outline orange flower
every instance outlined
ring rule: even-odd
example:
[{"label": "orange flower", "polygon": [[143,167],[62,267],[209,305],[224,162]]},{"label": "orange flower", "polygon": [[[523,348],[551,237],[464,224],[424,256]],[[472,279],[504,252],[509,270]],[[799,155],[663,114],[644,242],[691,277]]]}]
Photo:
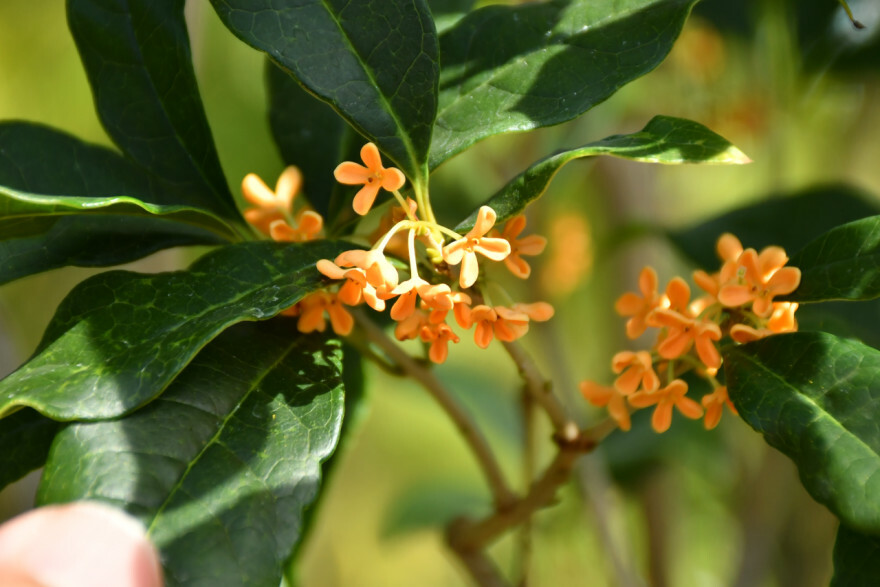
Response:
[{"label": "orange flower", "polygon": [[362,147],[360,154],[365,166],[352,162],[346,161],[338,165],[334,171],[334,176],[338,182],[348,185],[364,185],[354,197],[353,208],[357,214],[364,215],[368,213],[373,204],[380,188],[393,192],[400,189],[405,184],[405,175],[398,169],[393,167],[383,168],[380,154],[376,145],[371,142]]},{"label": "orange flower", "polygon": [[428,325],[428,314],[421,310],[416,309],[413,313],[403,320],[399,321],[395,329],[395,337],[401,341],[413,339],[417,337],[424,326]]},{"label": "orange flower", "polygon": [[733,414],[738,415],[738,412],[730,400],[728,394],[727,386],[720,386],[711,393],[703,396],[701,402],[705,410],[704,427],[708,430],[714,429],[720,421],[724,404]]},{"label": "orange flower", "polygon": [[246,175],[242,182],[242,192],[246,200],[255,206],[244,211],[245,220],[263,233],[279,241],[300,241],[312,240],[323,227],[323,218],[313,210],[301,209],[295,220],[296,226],[290,226],[287,221],[293,211],[293,202],[302,184],[302,174],[296,166],[289,166],[280,175],[274,192],[266,185],[260,177],[252,173]]},{"label": "orange flower", "polygon": [[319,272],[332,279],[346,279],[345,283],[340,288],[337,295],[339,301],[347,305],[354,306],[364,301],[372,308],[377,311],[383,311],[385,307],[385,301],[377,297],[375,288],[369,283],[366,272],[358,267],[346,269],[341,268],[329,260],[321,259],[316,264]]},{"label": "orange flower", "polygon": [[443,323],[437,324],[429,324],[422,327],[420,331],[420,336],[422,341],[431,343],[429,350],[429,357],[432,362],[439,364],[443,363],[446,359],[448,355],[448,342],[458,343],[460,339],[447,324]]},{"label": "orange flower", "polygon": [[617,423],[621,430],[628,431],[631,427],[630,413],[624,396],[618,390],[613,387],[607,387],[599,385],[591,381],[584,381],[580,383],[580,390],[584,398],[596,407],[607,407],[609,414]]},{"label": "orange flower", "polygon": [[743,344],[764,338],[775,333],[767,328],[759,328],[757,329],[744,324],[734,324],[730,330],[730,336],[735,342]]},{"label": "orange flower", "polygon": [[379,250],[369,250],[353,249],[342,253],[336,257],[335,262],[339,267],[357,267],[365,271],[368,282],[380,292],[393,290],[398,284],[398,275],[397,271]]},{"label": "orange flower", "polygon": [[483,349],[487,348],[493,339],[494,323],[498,320],[498,316],[495,310],[487,305],[482,304],[476,306],[471,309],[470,313],[471,323],[475,326],[474,339],[476,344]]},{"label": "orange flower", "polygon": [[770,246],[766,248],[759,254],[753,249],[745,249],[737,261],[737,279],[722,285],[718,293],[718,299],[724,306],[737,307],[751,302],[753,312],[759,316],[766,317],[772,313],[773,296],[789,294],[796,289],[800,283],[801,273],[799,269],[794,267],[783,267],[788,260],[783,248]]},{"label": "orange flower", "polygon": [[530,265],[520,255],[534,256],[541,253],[547,245],[547,239],[538,235],[530,235],[521,239],[517,238],[526,226],[526,216],[521,214],[509,220],[505,225],[504,229],[500,234],[496,229],[492,234],[508,241],[510,245],[510,253],[504,260],[506,266],[514,275],[523,279],[528,278],[531,271]]},{"label": "orange flower", "polygon": [[649,392],[641,391],[628,396],[630,405],[637,408],[642,408],[656,405],[652,418],[652,428],[659,433],[665,432],[671,424],[673,406],[677,408],[683,415],[691,419],[696,419],[703,416],[703,410],[699,403],[685,396],[688,390],[687,383],[680,379],[676,379],[667,386],[655,392]]},{"label": "orange flower", "polygon": [[400,284],[389,293],[400,296],[391,309],[390,315],[393,320],[400,321],[405,319],[414,312],[417,296],[422,298],[432,309],[453,309],[453,303],[449,296],[451,290],[447,284],[433,285],[416,275]]},{"label": "orange flower", "polygon": [[774,302],[772,312],[767,322],[767,326],[772,332],[777,333],[797,331],[798,327],[797,321],[794,315],[798,308],[798,304],[793,302]]},{"label": "orange flower", "polygon": [[719,326],[713,322],[706,320],[696,320],[682,315],[672,310],[661,309],[654,312],[652,320],[660,326],[667,327],[668,331],[667,335],[657,347],[657,351],[663,358],[672,359],[682,356],[694,345],[700,358],[707,367],[716,368],[721,365],[721,357],[713,342],[721,339],[721,332]]},{"label": "orange flower", "polygon": [[636,391],[640,383],[645,391],[652,392],[656,391],[660,385],[660,381],[653,368],[651,354],[646,351],[623,351],[616,354],[612,359],[612,368],[615,373],[622,374],[614,381],[614,386],[621,394],[628,395]]},{"label": "orange flower", "polygon": [[650,267],[643,267],[639,277],[639,288],[641,295],[631,292],[627,292],[620,297],[615,304],[615,310],[622,316],[632,316],[626,323],[627,336],[631,339],[637,338],[644,332],[648,325],[647,320],[648,315],[656,309],[662,300],[657,291],[658,278],[655,270]]},{"label": "orange flower", "polygon": [[[465,329],[469,329],[471,325],[470,311],[471,297],[460,291],[451,292],[449,297],[453,304],[452,310],[456,323],[461,327]],[[445,322],[449,309],[433,309],[429,317],[430,323],[437,324]]]},{"label": "orange flower", "polygon": [[452,266],[461,263],[460,280],[460,286],[467,289],[476,282],[479,270],[476,253],[479,253],[494,261],[500,261],[504,259],[510,254],[511,246],[507,240],[500,238],[493,238],[484,236],[492,229],[496,219],[496,212],[488,206],[481,206],[474,227],[462,238],[455,241],[444,247],[442,252],[444,260]]},{"label": "orange flower", "polygon": [[494,332],[499,341],[511,342],[521,337],[527,333],[529,328],[529,316],[525,313],[501,306],[495,306],[494,309],[497,315],[497,319],[494,323]]},{"label": "orange flower", "polygon": [[325,311],[329,316],[332,328],[337,335],[344,336],[350,334],[354,324],[353,318],[338,300],[336,295],[322,291],[318,291],[307,296],[300,301],[300,315],[297,326],[298,330],[303,333],[309,333],[315,331],[323,332],[326,328],[326,324],[324,316]]},{"label": "orange flower", "polygon": [[536,302],[532,303],[516,303],[511,306],[513,310],[526,314],[530,320],[540,322],[547,321],[552,318],[555,312],[553,306],[546,302]]}]

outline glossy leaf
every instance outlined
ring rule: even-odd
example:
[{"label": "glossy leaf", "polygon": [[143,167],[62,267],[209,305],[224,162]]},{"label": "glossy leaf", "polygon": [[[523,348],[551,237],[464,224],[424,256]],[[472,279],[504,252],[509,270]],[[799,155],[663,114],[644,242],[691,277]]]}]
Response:
[{"label": "glossy leaf", "polygon": [[222,171],[198,91],[183,11],[185,0],[67,0],[68,22],[91,85],[99,117],[111,138],[128,156],[160,179],[164,186],[175,193],[179,203],[203,207],[225,218],[239,218],[238,212]]},{"label": "glossy leaf", "polygon": [[724,363],[730,397],[745,421],[764,436],[765,440],[793,460],[798,468],[801,480],[811,495],[841,519],[842,523],[859,532],[880,533],[880,431],[875,422],[880,404],[880,352],[853,340],[838,338],[825,333],[798,332],[770,337],[747,345],[728,347],[724,352]]},{"label": "glossy leaf", "polygon": [[246,585],[275,587],[280,583],[283,563],[300,537],[304,512],[317,498],[321,482],[320,464],[334,451],[343,417],[343,389],[340,374],[340,344],[319,336],[301,336],[288,320],[233,326],[203,349],[163,395],[147,407],[127,417],[113,421],[72,424],[55,441],[38,494],[39,504],[65,502],[78,499],[98,499],[123,508],[143,520],[152,541],[160,548],[167,585]]},{"label": "glossy leaf", "polygon": [[226,242],[215,234],[204,229],[167,220],[162,217],[121,217],[90,215],[86,216],[65,216],[40,224],[41,234],[0,241],[0,284],[30,275],[65,266],[98,267],[117,265],[138,259],[157,251],[176,246],[201,245],[220,245]]},{"label": "glossy leaf", "polygon": [[[735,164],[750,162],[748,158],[727,140],[700,124],[689,120],[656,115],[641,131],[626,135],[616,135],[570,150],[561,152],[541,160],[531,166],[511,181],[485,203],[496,211],[499,223],[513,217],[544,193],[555,175],[565,164],[576,159],[605,155],[637,161],[668,164],[695,163]],[[470,230],[476,219],[476,210],[470,217],[458,225],[456,231]]]},{"label": "glossy leaf", "polygon": [[873,587],[880,583],[880,536],[874,535],[861,534],[841,525],[838,530],[833,553],[834,574],[830,583],[830,587]]},{"label": "glossy leaf", "polygon": [[839,225],[872,215],[880,213],[880,206],[872,202],[869,195],[850,186],[842,185],[829,185],[816,187],[792,194],[770,194],[755,203],[728,212],[698,225],[667,233],[672,243],[698,266],[708,270],[718,267],[720,262],[715,249],[718,237],[725,232],[733,233],[741,240],[744,246],[760,250],[768,245],[782,246],[790,255],[798,251],[813,239]]},{"label": "glossy leaf", "polygon": [[103,197],[89,197],[34,194],[0,186],[0,241],[13,237],[33,236],[44,233],[53,220],[59,217],[78,214],[113,216],[115,222],[119,217],[148,216],[161,216],[166,220],[214,232],[220,239],[235,240],[238,236],[227,223],[203,209],[183,206],[155,205],[123,194]]},{"label": "glossy leaf", "polygon": [[480,140],[498,133],[527,130],[571,120],[608,98],[624,85],[651,71],[664,60],[696,0],[558,0],[517,6],[487,6],[471,13],[442,35],[440,45],[442,65],[438,113],[431,147],[430,164],[431,169]]},{"label": "glossy leaf", "polygon": [[265,0],[212,0],[213,6],[227,27],[243,41],[264,52],[281,67],[292,74],[311,92],[331,104],[352,126],[375,143],[417,184],[426,181],[426,162],[437,104],[438,52],[437,39],[430,13],[423,0],[384,0],[380,2],[347,2],[339,0],[309,0],[287,5]]},{"label": "glossy leaf", "polygon": [[[205,211],[181,207],[178,198],[160,185],[151,175],[116,152],[106,148],[85,143],[67,134],[39,125],[17,122],[0,123],[0,187],[0,227],[0,283],[66,265],[105,266],[131,261],[167,247],[198,244],[219,244],[235,238],[234,228]],[[178,211],[166,217],[146,217],[149,212]],[[138,200],[141,204],[124,204],[120,197]]]},{"label": "glossy leaf", "polygon": [[30,409],[24,408],[2,420],[0,427],[0,490],[23,477],[30,472],[39,468],[45,464],[53,439],[62,425]]},{"label": "glossy leaf", "polygon": [[118,417],[140,407],[159,395],[205,344],[235,322],[269,319],[321,285],[322,278],[313,265],[321,258],[334,258],[344,247],[328,240],[296,245],[267,242],[253,242],[227,246],[204,256],[186,271],[146,275],[123,271],[105,272],[79,284],[59,306],[34,357],[0,383],[0,416],[19,406],[30,406],[57,420],[89,420]]},{"label": "glossy leaf", "polygon": [[873,216],[836,227],[812,241],[807,246],[791,257],[789,264],[801,269],[802,277],[798,289],[785,299],[803,302],[812,302],[830,300],[867,300],[880,297],[880,216]]},{"label": "glossy leaf", "polygon": [[340,162],[347,160],[358,160],[359,152],[363,142],[350,127],[330,106],[306,92],[297,81],[272,62],[267,60],[266,69],[269,103],[269,115],[271,130],[284,162],[289,165],[295,165],[305,172],[304,181],[304,191],[310,203],[330,224],[334,223],[343,210],[342,200],[350,198],[350,190],[335,181],[333,171]]}]

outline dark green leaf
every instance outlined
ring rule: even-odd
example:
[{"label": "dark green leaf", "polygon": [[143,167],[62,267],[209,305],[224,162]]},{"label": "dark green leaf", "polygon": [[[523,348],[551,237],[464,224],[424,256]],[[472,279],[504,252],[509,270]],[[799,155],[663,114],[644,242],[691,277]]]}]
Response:
[{"label": "dark green leaf", "polygon": [[40,504],[95,498],[121,507],[143,520],[154,543],[160,548],[168,585],[238,585],[278,587],[284,562],[300,537],[304,510],[317,498],[321,481],[320,465],[335,449],[343,416],[343,394],[338,343],[297,333],[290,320],[233,326],[204,348],[161,398],[132,415],[115,421],[73,424],[60,433],[52,448],[37,498]]},{"label": "dark green leaf", "polygon": [[[576,159],[601,155],[608,155],[636,161],[669,164],[694,163],[721,163],[734,164],[750,162],[745,155],[725,139],[698,123],[683,119],[656,115],[641,131],[627,135],[616,135],[570,150],[561,152],[541,160],[531,166],[511,181],[485,203],[496,211],[499,222],[510,219],[543,194],[556,173],[567,163]],[[476,211],[455,229],[459,231],[470,230],[478,216]]]},{"label": "dark green leaf", "polygon": [[35,236],[28,236],[0,241],[0,284],[33,274],[65,266],[98,267],[117,265],[138,259],[157,251],[176,246],[224,244],[224,240],[204,229],[167,220],[162,217],[113,217],[89,215],[45,219],[49,224],[40,224],[43,232]]},{"label": "dark green leaf", "polygon": [[466,15],[473,7],[475,0],[428,0],[428,4],[430,8],[435,24],[438,33],[441,34],[446,30],[452,27],[455,23]]},{"label": "dark green leaf", "polygon": [[67,7],[69,25],[91,84],[99,116],[109,135],[126,154],[157,177],[165,187],[174,191],[179,203],[203,207],[225,218],[236,219],[239,215],[222,171],[198,91],[183,11],[185,0],[68,0]]},{"label": "dark green leaf", "polygon": [[834,574],[830,583],[831,587],[874,587],[880,583],[880,536],[861,534],[841,525],[839,528],[833,554]]},{"label": "dark green leaf", "polygon": [[532,129],[573,119],[609,97],[621,87],[654,69],[666,56],[696,0],[558,0],[553,2],[530,3],[519,6],[488,6],[471,13],[441,36],[441,72],[439,106],[430,155],[430,168],[434,167],[478,141],[494,134]]},{"label": "dark green leaf", "polygon": [[267,0],[212,0],[215,9],[228,28],[246,43],[268,54],[271,59],[293,75],[311,92],[328,102],[360,132],[375,143],[417,184],[425,183],[427,176],[426,164],[437,101],[438,57],[437,39],[430,13],[423,0],[384,0],[380,2],[351,2],[340,0],[309,0],[285,5]]},{"label": "dark green leaf", "polygon": [[30,406],[57,420],[114,418],[136,409],[158,396],[204,345],[229,326],[237,322],[267,319],[287,308],[321,285],[322,278],[313,265],[321,258],[333,258],[344,249],[338,242],[319,241],[295,245],[262,241],[230,245],[206,255],[186,271],[146,275],[123,271],[105,272],[78,285],[60,305],[34,357],[0,383],[0,416],[17,406]]},{"label": "dark green leaf", "polygon": [[[116,152],[103,147],[87,144],[72,136],[43,126],[18,122],[0,123],[0,187],[0,222],[0,283],[66,265],[104,266],[127,262],[167,247],[198,244],[218,244],[234,238],[233,228],[205,211],[181,208],[179,198],[166,190],[149,174]],[[180,211],[165,217],[131,217],[132,213],[147,215],[147,211],[168,211],[173,209]],[[114,203],[120,196],[137,199],[141,204]]]},{"label": "dark green leaf", "polygon": [[718,267],[720,262],[715,250],[715,244],[721,233],[730,232],[737,236],[745,246],[759,250],[770,245],[781,246],[790,254],[800,249],[812,239],[840,224],[880,213],[880,207],[871,202],[869,195],[846,185],[831,185],[817,187],[792,194],[771,194],[756,203],[731,211],[699,225],[668,233],[669,238],[682,252],[699,266],[708,270]]},{"label": "dark green leaf", "polygon": [[203,209],[175,205],[169,206],[152,204],[124,194],[101,197],[90,197],[34,194],[16,190],[0,185],[0,241],[14,237],[35,236],[45,233],[58,217],[74,215],[104,216],[109,224],[122,217],[143,216],[162,216],[169,226],[174,222],[217,233],[218,239],[235,240],[237,236],[234,230],[225,222]]},{"label": "dark green leaf", "polygon": [[804,486],[815,499],[825,505],[849,527],[860,532],[880,533],[880,428],[876,425],[880,406],[880,352],[855,341],[835,337],[825,333],[800,332],[773,336],[742,346],[729,346],[724,351],[724,365],[731,399],[746,422],[764,435],[766,441],[792,459],[797,466]]},{"label": "dark green leaf", "polygon": [[269,100],[269,113],[271,130],[285,163],[298,166],[306,172],[304,179],[304,191],[313,207],[330,223],[334,222],[342,210],[342,199],[350,197],[349,192],[337,182],[332,174],[337,165],[344,160],[356,160],[362,143],[349,126],[330,106],[306,92],[290,75],[270,61],[266,61],[266,70]]},{"label": "dark green leaf", "polygon": [[880,297],[880,216],[873,216],[836,227],[812,241],[807,246],[791,257],[789,264],[801,269],[802,277],[798,289],[785,299],[801,302],[812,302],[830,300],[867,300]]},{"label": "dark green leaf", "polygon": [[28,473],[41,467],[45,464],[54,437],[62,425],[30,409],[24,408],[5,418],[0,426],[0,490],[21,478]]}]

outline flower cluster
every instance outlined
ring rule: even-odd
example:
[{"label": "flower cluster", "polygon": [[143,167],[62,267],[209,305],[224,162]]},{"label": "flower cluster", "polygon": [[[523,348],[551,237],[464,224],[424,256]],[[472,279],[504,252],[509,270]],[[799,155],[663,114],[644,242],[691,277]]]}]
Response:
[{"label": "flower cluster", "polygon": [[[799,269],[785,266],[789,258],[781,247],[770,246],[758,253],[754,248],[745,249],[735,235],[723,234],[715,247],[722,261],[721,269],[713,274],[695,270],[692,278],[704,294],[691,301],[691,289],[682,278],[676,277],[669,281],[663,293],[658,292],[658,276],[652,268],[646,266],[639,275],[639,292],[628,292],[617,300],[615,307],[618,314],[627,317],[626,332],[630,339],[639,338],[649,327],[660,330],[651,351],[622,351],[612,358],[612,369],[618,376],[612,386],[603,386],[591,381],[581,382],[581,393],[593,405],[606,408],[622,430],[630,430],[630,410],[654,406],[652,426],[656,432],[665,432],[671,424],[673,407],[692,420],[703,417],[706,429],[717,427],[725,404],[734,414],[736,410],[728,397],[727,388],[715,377],[723,362],[717,344],[727,337],[738,343],[753,341],[772,334],[797,330],[796,303],[774,301],[775,297],[793,292],[799,285],[801,274]],[[687,396],[688,385],[680,376],[691,369],[713,385],[713,392],[702,397],[701,404]],[[660,374],[665,375],[667,384],[662,386]]]},{"label": "flower cluster", "polygon": [[[399,191],[405,184],[404,174],[396,168],[383,166],[378,149],[372,142],[361,149],[362,164],[343,161],[333,173],[339,183],[362,186],[354,197],[353,208],[360,216],[369,213],[381,189],[390,192],[398,202],[382,219],[379,231],[372,236],[370,250],[356,249],[346,251],[334,258],[318,260],[317,270],[333,282],[328,288],[308,295],[284,314],[298,317],[297,328],[304,333],[326,330],[326,316],[334,332],[343,336],[351,332],[355,321],[346,307],[364,304],[379,312],[387,311],[396,324],[395,335],[399,340],[418,339],[429,345],[428,356],[435,364],[444,362],[448,354],[448,344],[461,341],[448,320],[450,311],[456,325],[463,329],[474,328],[474,341],[483,349],[495,338],[505,342],[514,341],[528,332],[530,321],[545,321],[553,316],[553,308],[546,302],[491,304],[474,287],[480,276],[480,259],[504,263],[515,276],[527,279],[532,269],[523,257],[542,253],[547,241],[538,235],[521,236],[526,224],[525,216],[514,216],[500,231],[495,228],[496,212],[486,205],[479,209],[473,228],[463,235],[437,223],[426,197],[405,200]],[[274,193],[255,175],[246,176],[243,187],[246,199],[258,207],[245,212],[246,219],[260,231],[277,240],[309,240],[316,237],[322,226],[321,216],[305,208],[294,216],[292,202],[302,180],[297,169],[291,166],[282,175]],[[453,267],[459,267],[457,278],[453,276]],[[408,272],[402,276],[399,268]]]}]

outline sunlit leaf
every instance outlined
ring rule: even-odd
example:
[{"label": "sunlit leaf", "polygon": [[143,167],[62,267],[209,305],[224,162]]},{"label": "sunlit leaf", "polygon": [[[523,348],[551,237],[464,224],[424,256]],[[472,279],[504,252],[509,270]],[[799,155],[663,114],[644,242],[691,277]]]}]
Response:
[{"label": "sunlit leaf", "polygon": [[515,6],[490,5],[472,12],[441,36],[441,70],[439,106],[430,157],[430,168],[434,167],[478,141],[494,134],[532,129],[573,119],[609,97],[624,85],[646,74],[662,62],[677,38],[695,0],[559,0]]},{"label": "sunlit leaf", "polygon": [[436,34],[429,10],[423,0],[384,0],[380,2],[356,2],[308,0],[294,4],[281,4],[267,0],[211,0],[215,10],[229,29],[246,43],[268,54],[273,61],[296,77],[308,90],[328,102],[360,132],[375,143],[416,183],[426,181],[426,162],[437,103],[438,51]]},{"label": "sunlit leaf", "polygon": [[54,442],[37,498],[40,504],[95,498],[123,508],[143,520],[152,541],[159,547],[168,585],[279,585],[284,562],[301,536],[303,513],[317,498],[321,482],[321,464],[336,446],[343,415],[343,389],[340,374],[340,346],[320,336],[299,335],[290,320],[233,326],[201,351],[161,398],[134,414],[114,421],[69,425]]},{"label": "sunlit leaf", "polygon": [[[565,164],[576,159],[605,155],[637,161],[668,164],[697,163],[735,164],[749,162],[748,158],[727,140],[700,124],[689,120],[656,115],[641,131],[626,135],[615,135],[578,148],[558,153],[535,163],[511,181],[484,203],[496,211],[499,222],[511,218],[544,193],[554,176]],[[467,219],[459,224],[456,230],[461,231],[470,229],[476,220],[477,210]]]},{"label": "sunlit leaf", "polygon": [[189,41],[183,12],[184,0],[67,0],[68,21],[92,88],[99,117],[111,138],[130,157],[157,177],[167,189],[175,191],[180,203],[203,207],[225,218],[236,219],[239,215],[221,168],[196,84]]},{"label": "sunlit leaf", "polygon": [[206,255],[185,271],[148,275],[116,270],[95,276],[79,284],[60,305],[34,357],[0,383],[0,416],[19,406],[29,406],[57,420],[114,418],[136,409],[158,396],[204,345],[229,326],[237,322],[268,319],[287,308],[323,283],[314,263],[321,258],[334,258],[344,247],[330,240],[295,245],[269,242],[253,242],[230,245]]},{"label": "sunlit leaf", "polygon": [[764,436],[765,440],[796,462],[803,485],[815,499],[829,508],[845,525],[858,532],[880,533],[880,431],[875,418],[880,406],[880,352],[858,342],[822,333],[798,332],[770,337],[742,346],[730,346],[724,352],[724,367],[731,399],[746,422]]}]

